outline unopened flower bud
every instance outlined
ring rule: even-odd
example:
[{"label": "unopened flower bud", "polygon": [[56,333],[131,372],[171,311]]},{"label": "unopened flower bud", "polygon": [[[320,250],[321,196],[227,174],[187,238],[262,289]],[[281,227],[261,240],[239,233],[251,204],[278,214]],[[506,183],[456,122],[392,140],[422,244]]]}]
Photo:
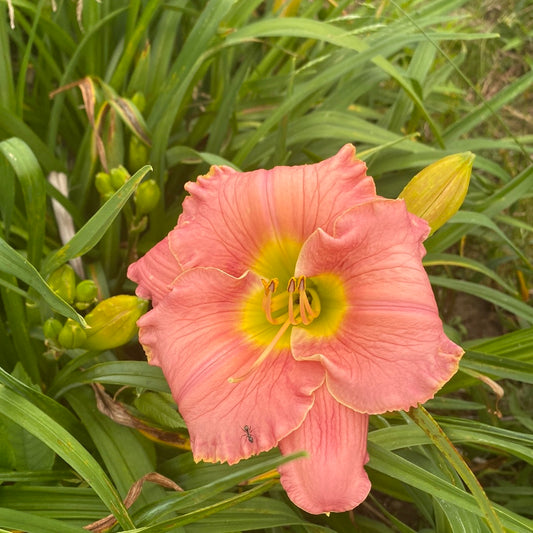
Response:
[{"label": "unopened flower bud", "polygon": [[93,280],[82,280],[76,287],[76,300],[82,302],[93,302],[96,297],[98,293],[98,288]]},{"label": "unopened flower bud", "polygon": [[105,194],[101,197],[103,203],[107,202],[112,196],[113,196],[114,192],[109,192]]},{"label": "unopened flower bud", "polygon": [[138,187],[135,193],[134,199],[138,214],[141,215],[147,214],[155,208],[161,196],[161,192],[157,182],[153,179],[149,179],[149,180],[142,182]]},{"label": "unopened flower bud", "polygon": [[43,333],[45,338],[53,341],[57,340],[58,335],[63,327],[63,324],[58,320],[54,318],[49,318],[44,322],[43,327]]},{"label": "unopened flower bud", "polygon": [[398,197],[404,199],[408,211],[426,220],[431,228],[431,234],[447,221],[458,211],[464,200],[468,189],[473,163],[475,155],[470,152],[465,152],[445,157],[429,165],[412,178]]},{"label": "unopened flower bud", "polygon": [[58,335],[57,339],[60,345],[64,348],[69,349],[78,348],[82,346],[86,339],[86,334],[82,327],[78,323],[71,319],[67,319],[66,323],[62,328]]},{"label": "unopened flower bud", "polygon": [[121,165],[117,167],[110,170],[110,181],[113,188],[117,190],[129,179],[130,175],[128,171]]},{"label": "unopened flower bud", "polygon": [[104,172],[98,172],[95,177],[95,187],[102,197],[115,191],[111,183],[111,179],[109,174]]},{"label": "unopened flower bud", "polygon": [[105,350],[114,348],[123,345],[133,338],[137,331],[136,322],[147,309],[148,302],[135,296],[127,295],[119,295],[107,299],[100,302],[90,313],[86,315],[85,319],[90,328],[86,330],[87,334],[87,339],[82,347],[92,350]]},{"label": "unopened flower bud", "polygon": [[67,264],[65,264],[53,272],[48,280],[48,283],[51,289],[59,296],[68,303],[72,304],[74,300],[76,284],[75,273],[71,266]]},{"label": "unopened flower bud", "polygon": [[146,145],[136,136],[132,135],[129,142],[128,155],[128,166],[131,171],[136,171],[148,162],[148,149]]},{"label": "unopened flower bud", "polygon": [[87,309],[96,299],[98,292],[98,288],[95,283],[91,280],[82,280],[76,287],[76,301],[75,305],[77,309],[82,310]]}]

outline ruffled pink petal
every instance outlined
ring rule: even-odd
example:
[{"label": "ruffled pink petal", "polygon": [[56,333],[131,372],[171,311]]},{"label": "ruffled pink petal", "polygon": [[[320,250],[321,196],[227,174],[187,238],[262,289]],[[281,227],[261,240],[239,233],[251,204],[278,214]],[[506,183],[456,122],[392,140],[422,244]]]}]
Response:
[{"label": "ruffled pink petal", "polygon": [[191,196],[185,199],[178,225],[169,235],[172,249],[176,251],[184,269],[200,266],[212,266],[236,276],[253,267],[263,246],[275,240],[280,241],[282,247],[287,238],[301,244],[318,226],[331,232],[335,220],[342,212],[356,204],[375,197],[375,187],[372,178],[367,176],[365,163],[355,158],[355,148],[351,145],[346,145],[333,157],[316,164],[289,167],[282,166],[271,169],[240,173],[228,167],[212,167],[208,174],[184,186]]},{"label": "ruffled pink petal", "polygon": [[298,506],[311,514],[348,511],[359,505],[368,495],[371,485],[363,466],[368,460],[366,445],[368,426],[368,415],[358,413],[337,402],[323,385],[315,394],[315,403],[300,427],[280,442],[280,450],[285,455],[303,450],[308,453],[308,457],[292,461],[279,467],[281,482],[289,497]]},{"label": "ruffled pink petal", "polygon": [[297,275],[304,274],[311,277],[328,271],[337,275],[345,288],[347,305],[340,325],[334,336],[313,336],[303,327],[293,328],[291,340],[295,359],[320,360],[326,367],[328,388],[336,399],[358,411],[373,414],[392,410],[407,409],[429,399],[456,372],[463,350],[445,336],[430,283],[421,262],[424,251],[422,241],[427,234],[427,223],[407,212],[402,200],[377,200],[354,208],[342,216],[336,225],[334,237],[319,230],[308,239],[301,252],[297,266]]},{"label": "ruffled pink petal", "polygon": [[139,336],[151,363],[161,367],[190,433],[193,454],[196,460],[235,462],[273,447],[278,441],[301,423],[313,403],[312,393],[324,381],[324,368],[317,362],[295,362],[288,348],[276,350],[245,379],[236,383],[229,383],[228,378],[242,377],[265,348],[253,342],[241,328],[243,301],[262,284],[256,274],[248,273],[239,278],[232,277],[217,269],[200,268],[186,271],[175,281],[172,291],[153,309],[138,320],[140,331]]},{"label": "ruffled pink petal", "polygon": [[154,306],[158,304],[161,299],[170,292],[172,284],[176,277],[182,272],[182,268],[169,247],[168,237],[165,237],[141,258],[129,266],[127,274],[130,279],[138,284],[136,291],[137,296],[147,299],[151,299]]}]

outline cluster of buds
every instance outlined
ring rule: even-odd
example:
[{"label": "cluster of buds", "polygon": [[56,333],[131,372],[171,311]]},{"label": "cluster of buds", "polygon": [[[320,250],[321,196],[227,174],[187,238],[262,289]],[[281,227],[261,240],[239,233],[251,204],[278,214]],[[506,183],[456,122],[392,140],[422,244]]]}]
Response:
[{"label": "cluster of buds", "polygon": [[63,265],[51,275],[48,281],[51,288],[66,301],[81,311],[85,311],[91,306],[96,303],[92,310],[84,317],[88,327],[84,328],[74,320],[68,318],[64,323],[56,318],[49,318],[43,325],[43,332],[47,345],[56,352],[61,352],[66,349],[78,348],[99,351],[111,349],[126,344],[137,334],[136,322],[147,309],[148,302],[135,296],[127,295],[118,295],[103,300],[97,303],[97,287],[92,280],[83,280],[77,284],[74,272],[69,265]]},{"label": "cluster of buds", "polygon": [[111,169],[109,173],[105,172],[98,172],[95,177],[95,186],[103,201],[107,201],[130,177],[130,174],[124,166],[120,165],[118,167]]},{"label": "cluster of buds", "polygon": [[49,278],[48,283],[51,289],[59,296],[68,303],[75,306],[78,310],[83,311],[87,309],[97,300],[98,289],[95,283],[91,280],[84,280],[78,283],[76,280],[76,275],[71,265],[65,264],[53,272]]},{"label": "cluster of buds", "polygon": [[[161,195],[161,191],[157,183],[154,179],[148,179],[140,184],[137,189],[134,196],[134,201],[136,209],[135,218],[139,219],[153,211],[157,205]],[[109,173],[103,172],[97,173],[95,177],[95,186],[104,202],[108,199],[130,178],[130,174],[124,166],[119,166],[111,169]]]}]

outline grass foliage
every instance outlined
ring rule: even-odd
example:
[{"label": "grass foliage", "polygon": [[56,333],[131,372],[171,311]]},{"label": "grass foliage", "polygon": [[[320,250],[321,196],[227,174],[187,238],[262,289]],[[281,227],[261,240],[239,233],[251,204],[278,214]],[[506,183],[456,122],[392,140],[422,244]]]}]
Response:
[{"label": "grass foliage", "polygon": [[[257,0],[34,0],[1,0],[0,13],[0,528],[38,533],[73,533],[113,512],[118,522],[113,531],[143,532],[328,531],[401,532],[529,532],[533,530],[533,310],[531,306],[533,227],[532,113],[531,6],[520,0],[497,3],[456,0],[355,2],[346,0],[261,1]],[[180,211],[184,183],[218,163],[244,170],[315,161],[331,156],[346,142],[353,142],[384,196],[395,197],[417,170],[447,154],[472,150],[476,155],[470,191],[461,211],[427,241],[426,262],[450,336],[467,348],[459,372],[434,399],[414,411],[372,417],[367,468],[374,488],[369,499],[352,513],[316,517],[303,514],[287,500],[272,470],[287,459],[273,451],[232,466],[193,463],[186,434],[159,369],[148,366],[136,342],[111,351],[55,350],[44,344],[43,321],[53,316],[83,323],[83,312],[60,299],[47,282],[52,271],[76,257],[85,276],[97,282],[100,298],[134,291],[124,274],[128,263],[163,237],[173,226]],[[135,188],[146,175],[156,180],[164,194],[148,220],[133,216]],[[145,425],[139,429],[120,425],[97,409],[94,397],[103,391],[100,384]],[[134,176],[104,201],[95,188],[95,175],[122,165]],[[176,482],[184,491],[146,482],[130,509],[122,502],[131,486],[152,471]],[[62,243],[51,201],[61,204],[73,219],[75,235]],[[67,174],[68,194],[61,192],[45,178],[53,171]]]}]

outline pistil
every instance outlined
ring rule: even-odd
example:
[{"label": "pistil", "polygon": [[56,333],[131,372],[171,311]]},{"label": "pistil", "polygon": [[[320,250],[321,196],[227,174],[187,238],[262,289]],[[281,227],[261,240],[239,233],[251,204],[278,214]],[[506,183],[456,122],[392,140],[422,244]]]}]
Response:
[{"label": "pistil", "polygon": [[231,377],[227,380],[231,383],[236,383],[242,381],[248,377],[268,356],[272,351],[277,343],[291,324],[288,318],[280,328],[277,333],[266,348],[254,362],[250,368],[242,376],[236,377]]}]

